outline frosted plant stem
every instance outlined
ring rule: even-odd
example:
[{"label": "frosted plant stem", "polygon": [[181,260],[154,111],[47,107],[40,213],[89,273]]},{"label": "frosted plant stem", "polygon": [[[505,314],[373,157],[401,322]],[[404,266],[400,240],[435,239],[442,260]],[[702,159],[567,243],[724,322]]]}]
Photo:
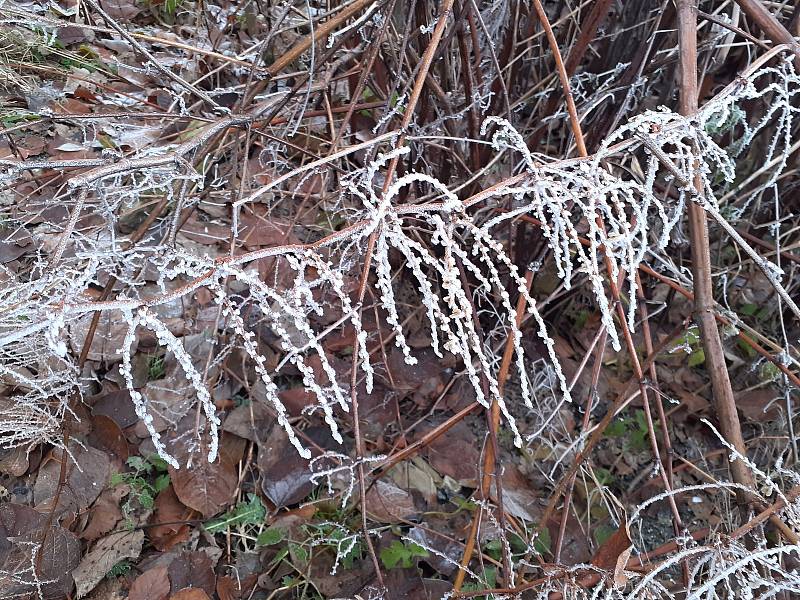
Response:
[{"label": "frosted plant stem", "polygon": [[120,34],[120,36],[133,46],[135,50],[147,58],[152,65],[167,77],[188,91],[200,98],[216,111],[227,113],[231,112],[226,108],[221,106],[211,98],[208,94],[197,88],[163,65],[137,40],[132,36],[112,18],[93,0],[83,0],[99,13],[109,26]]},{"label": "frosted plant stem", "polygon": [[[705,364],[711,380],[715,412],[724,436],[741,455],[747,456],[747,450],[742,433],[722,345],[714,314],[713,285],[711,275],[711,261],[707,223],[703,207],[696,202],[690,202],[688,206],[694,292],[694,318],[698,321],[705,357]],[[698,109],[697,52],[697,16],[693,0],[677,0],[680,56],[680,113],[688,118],[694,116]],[[755,487],[754,477],[742,460],[732,461],[730,467],[734,481],[750,489]],[[694,182],[696,194],[702,196],[703,186],[698,172]],[[737,490],[737,501],[742,508],[746,507],[748,500],[743,492]]]},{"label": "frosted plant stem", "polygon": [[720,214],[718,210],[708,203],[704,203],[703,208],[708,214],[714,218],[717,222],[745,252],[754,262],[763,273],[776,292],[798,318],[800,318],[800,309],[783,286],[780,280],[780,275],[779,268],[762,257],[755,251],[729,222]]}]

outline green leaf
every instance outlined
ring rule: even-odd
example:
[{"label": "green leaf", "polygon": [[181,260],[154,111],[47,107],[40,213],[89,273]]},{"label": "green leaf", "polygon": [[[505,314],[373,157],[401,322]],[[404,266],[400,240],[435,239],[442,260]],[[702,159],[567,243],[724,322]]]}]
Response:
[{"label": "green leaf", "polygon": [[151,468],[142,457],[138,456],[130,456],[126,461],[129,466],[136,471],[144,471],[148,472]]},{"label": "green leaf", "polygon": [[153,485],[153,488],[156,493],[160,492],[167,488],[170,484],[170,476],[167,474],[162,474],[157,477]]},{"label": "green leaf", "polygon": [[112,578],[120,577],[130,572],[132,568],[131,562],[127,560],[122,560],[114,565],[108,572],[105,577]]},{"label": "green leaf", "polygon": [[689,357],[688,362],[688,367],[695,367],[700,365],[704,363],[705,357],[703,349],[697,349],[692,352]]},{"label": "green leaf", "polygon": [[597,482],[601,485],[608,485],[614,482],[614,477],[608,469],[602,468],[595,468],[594,471]]},{"label": "green leaf", "polygon": [[517,554],[523,555],[527,553],[528,545],[526,541],[519,535],[515,533],[510,533],[508,537],[512,553]]},{"label": "green leaf", "polygon": [[278,544],[284,540],[285,534],[284,530],[278,527],[273,526],[266,529],[258,535],[256,543],[261,546],[270,546]]},{"label": "green leaf", "polygon": [[220,517],[213,519],[205,524],[206,530],[210,533],[217,533],[225,530],[230,527],[249,524],[255,525],[263,522],[266,514],[266,510],[259,497],[254,494],[250,494],[249,498],[249,502],[240,504]]},{"label": "green leaf", "polygon": [[496,560],[501,560],[502,556],[502,542],[498,539],[494,539],[496,540],[491,540],[484,545],[484,549],[487,555]]},{"label": "green leaf", "polygon": [[399,568],[410,568],[413,564],[413,557],[419,557],[423,558],[429,555],[427,550],[412,542],[404,543],[398,540],[394,540],[391,545],[381,550],[380,557],[382,563],[388,569]]},{"label": "green leaf", "polygon": [[541,555],[545,554],[550,552],[551,544],[551,540],[549,531],[546,527],[542,527],[537,538],[534,540],[533,547],[536,552]]},{"label": "green leaf", "polygon": [[489,566],[484,569],[484,574],[486,582],[488,589],[494,589],[497,585],[497,567],[493,566]]},{"label": "green leaf", "polygon": [[289,543],[289,549],[290,553],[296,561],[303,564],[307,563],[309,558],[309,554],[308,550],[301,545],[294,543]]},{"label": "green leaf", "polygon": [[381,550],[380,555],[381,561],[385,568],[390,569],[396,568],[398,564],[402,565],[407,562],[410,564],[410,558],[403,543],[395,539],[391,545]]},{"label": "green leaf", "polygon": [[740,309],[741,313],[747,316],[754,316],[759,309],[758,305],[752,303],[748,303],[743,305]]},{"label": "green leaf", "polygon": [[150,491],[145,489],[139,493],[137,498],[140,504],[143,508],[148,509],[153,508],[154,504],[154,499]]},{"label": "green leaf", "polygon": [[406,546],[411,553],[412,556],[423,558],[428,557],[430,553],[426,549],[419,545],[413,542],[406,542]]},{"label": "green leaf", "polygon": [[606,429],[606,435],[613,437],[621,437],[625,435],[627,428],[625,420],[621,419],[616,419],[610,423]]},{"label": "green leaf", "polygon": [[158,471],[166,473],[168,470],[168,465],[165,460],[160,457],[156,455],[153,455],[148,458],[148,462]]},{"label": "green leaf", "polygon": [[[280,549],[270,563],[271,566],[275,566],[284,560],[289,554],[288,546]],[[269,544],[264,544],[267,545]]]},{"label": "green leaf", "polygon": [[460,510],[474,511],[477,507],[476,503],[468,499],[466,499],[460,496],[455,496],[450,499],[458,508]]},{"label": "green leaf", "polygon": [[757,352],[749,345],[745,343],[742,339],[737,339],[737,345],[745,354],[748,358],[752,358],[756,356]]}]

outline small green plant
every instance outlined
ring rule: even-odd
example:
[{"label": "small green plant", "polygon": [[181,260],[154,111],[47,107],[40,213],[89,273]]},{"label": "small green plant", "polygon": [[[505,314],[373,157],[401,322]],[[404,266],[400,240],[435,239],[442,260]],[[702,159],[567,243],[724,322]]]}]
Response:
[{"label": "small green plant", "polygon": [[677,342],[670,351],[671,354],[676,352],[683,351],[688,355],[688,367],[695,367],[701,365],[705,362],[705,355],[699,335],[699,328],[696,324],[686,330],[684,335],[679,338]]},{"label": "small green plant", "polygon": [[146,4],[148,5],[161,16],[171,20],[174,18],[177,12],[178,8],[182,6],[184,0],[146,0]]},{"label": "small green plant", "polygon": [[[220,517],[208,521],[205,525],[205,529],[211,534],[222,532],[230,528],[247,525],[257,525],[263,522],[266,515],[266,510],[260,498],[255,494],[250,494],[247,502],[240,503]],[[259,535],[259,540],[261,540],[261,535]]]},{"label": "small green plant", "polygon": [[126,560],[122,560],[114,565],[109,571],[106,576],[106,577],[110,579],[117,578],[123,576],[127,574],[131,571],[133,565],[130,561]]},{"label": "small green plant", "polygon": [[328,548],[334,551],[336,556],[333,573],[340,565],[347,570],[353,568],[355,561],[359,559],[364,555],[365,547],[357,530],[343,525],[337,521],[306,525],[305,529],[310,536],[311,547],[317,547]]},{"label": "small green plant", "polygon": [[285,539],[285,531],[281,528],[273,526],[264,530],[258,535],[256,543],[260,546],[271,546],[279,544]]},{"label": "small green plant", "polygon": [[166,372],[164,357],[160,355],[154,355],[149,358],[147,364],[147,373],[148,381],[155,381],[161,379],[165,376]]},{"label": "small green plant", "polygon": [[9,127],[24,122],[35,122],[40,120],[39,115],[24,109],[8,109],[4,110],[0,110],[0,121],[4,127]]},{"label": "small green plant", "polygon": [[769,382],[780,380],[783,376],[780,370],[774,363],[765,361],[761,365],[759,371],[759,375],[762,381]]},{"label": "small green plant", "polygon": [[[626,447],[631,450],[640,451],[647,449],[648,443],[649,431],[645,414],[643,410],[636,410],[632,416],[623,416],[613,421],[606,430],[606,434],[611,437],[626,437]],[[658,423],[653,423],[657,433],[659,428]]]},{"label": "small green plant", "polygon": [[128,466],[132,468],[133,472],[117,473],[112,475],[110,482],[111,486],[128,485],[130,490],[122,509],[129,526],[132,526],[131,515],[134,509],[134,502],[138,503],[142,508],[149,509],[153,507],[156,495],[169,486],[170,481],[166,461],[156,456],[145,458],[138,456],[131,456],[126,461]]},{"label": "small green plant", "polygon": [[739,308],[739,312],[744,315],[752,317],[758,320],[763,319],[769,315],[769,310],[766,308],[753,303],[745,303]]},{"label": "small green plant", "polygon": [[533,543],[534,551],[541,555],[549,554],[551,550],[551,540],[550,533],[547,527],[542,527]]},{"label": "small green plant", "polygon": [[391,545],[381,550],[380,557],[383,566],[388,569],[401,568],[410,568],[413,564],[415,558],[424,558],[429,556],[429,552],[414,542],[394,540]]},{"label": "small green plant", "polygon": [[[483,570],[484,578],[484,582],[482,583],[471,582],[465,583],[462,589],[465,592],[472,592],[495,588],[497,585],[497,568],[493,566],[488,566]],[[487,596],[483,595],[474,597],[478,600],[486,600]]]}]

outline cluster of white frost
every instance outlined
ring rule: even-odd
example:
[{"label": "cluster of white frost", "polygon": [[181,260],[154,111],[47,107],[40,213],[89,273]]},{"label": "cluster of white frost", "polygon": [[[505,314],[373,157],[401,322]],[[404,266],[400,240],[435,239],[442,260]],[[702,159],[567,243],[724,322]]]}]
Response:
[{"label": "cluster of white frost", "polygon": [[[156,308],[206,287],[221,312],[220,332],[238,341],[264,385],[278,422],[301,455],[311,457],[294,431],[259,342],[244,316],[254,310],[276,335],[287,362],[317,400],[316,407],[336,440],[342,442],[334,410],[349,411],[349,391],[322,342],[332,328],[348,325],[354,329],[354,355],[371,394],[376,370],[370,359],[371,338],[348,284],[360,274],[369,247],[370,276],[393,341],[410,365],[417,361],[403,328],[404,315],[397,298],[395,258],[401,258],[418,294],[435,354],[457,356],[480,404],[497,402],[518,445],[523,439],[499,388],[496,357],[475,322],[472,292],[463,282],[468,276],[481,296],[491,299],[514,348],[514,362],[525,404],[532,407],[518,312],[513,299],[520,294],[547,351],[559,389],[567,400],[570,393],[547,328],[503,242],[501,225],[521,216],[537,221],[552,253],[558,276],[567,288],[579,278],[587,280],[613,345],[619,348],[619,337],[606,287],[607,275],[625,280],[627,297],[635,298],[637,266],[664,249],[681,218],[686,202],[697,201],[687,183],[699,178],[705,194],[703,202],[718,213],[720,182],[733,182],[736,158],[768,123],[778,122],[778,134],[767,150],[776,173],[785,165],[798,82],[790,60],[776,66],[761,69],[733,84],[690,120],[665,110],[645,113],[613,133],[590,159],[557,160],[532,155],[517,132],[503,119],[489,118],[495,129],[491,142],[497,152],[521,153],[525,177],[491,188],[474,200],[462,201],[442,182],[426,173],[410,172],[388,183],[383,176],[387,165],[411,151],[407,145],[391,150],[341,179],[343,197],[360,206],[360,220],[312,244],[279,246],[213,260],[168,247],[122,252],[115,240],[71,237],[78,252],[64,255],[57,270],[48,270],[43,256],[37,271],[25,278],[9,273],[10,285],[0,292],[0,373],[4,385],[18,385],[12,399],[27,410],[40,411],[53,419],[39,433],[0,421],[0,444],[10,446],[50,439],[66,407],[68,390],[79,387],[67,351],[70,320],[97,310],[119,311],[128,325],[121,370],[135,406],[162,458],[177,466],[155,430],[146,400],[133,386],[131,349],[138,327],[150,331],[173,353],[195,393],[208,431],[208,460],[217,456],[219,420],[201,369],[197,369],[182,342],[162,321]],[[98,196],[108,208],[132,204],[142,193],[173,193],[171,179],[195,179],[183,154],[169,161],[170,147],[161,154],[138,155],[103,168],[110,174],[96,179],[81,174],[71,180],[77,197]],[[715,135],[741,117],[740,103],[760,100],[770,107],[768,116],[731,143],[729,129],[724,147]],[[114,272],[127,286],[126,299],[94,304],[83,295],[89,284],[104,285],[99,274]],[[240,210],[282,181],[326,167],[326,158],[286,174],[234,204],[233,232],[236,236]],[[139,291],[140,273],[158,271],[163,295],[143,298]],[[275,260],[283,276],[266,283],[251,266],[263,257]],[[641,177],[610,166],[619,156],[642,156]],[[398,200],[408,188],[429,190],[430,201],[412,205]],[[510,210],[473,211],[477,204],[511,198]],[[24,170],[19,164],[8,164],[4,175],[12,179]],[[197,136],[209,140],[223,125],[213,124]],[[669,199],[656,184],[676,187],[677,200]],[[631,302],[625,326],[634,328],[636,302]],[[230,282],[247,291],[238,297],[229,293]],[[19,368],[36,355],[35,370]],[[362,147],[397,139],[389,134]],[[147,172],[155,156],[156,172]]]}]

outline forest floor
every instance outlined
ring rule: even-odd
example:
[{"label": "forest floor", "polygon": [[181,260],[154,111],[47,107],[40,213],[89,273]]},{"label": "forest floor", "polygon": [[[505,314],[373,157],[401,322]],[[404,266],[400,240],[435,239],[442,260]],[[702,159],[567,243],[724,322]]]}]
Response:
[{"label": "forest floor", "polygon": [[[149,312],[160,325],[134,324],[129,312],[77,309],[39,350],[20,357],[0,347],[0,598],[130,598],[132,600],[570,596],[598,585],[624,597],[651,573],[663,590],[680,598],[688,580],[689,559],[668,560],[694,543],[711,547],[770,505],[781,516],[779,487],[792,500],[797,444],[798,320],[756,261],[710,219],[711,266],[723,357],[761,500],[742,508],[731,482],[731,454],[712,425],[721,427],[705,346],[691,298],[693,253],[687,222],[680,217],[668,243],[630,263],[639,276],[639,297],[632,297],[626,273],[612,306],[637,309],[630,344],[614,349],[592,278],[579,262],[579,247],[549,245],[532,211],[498,225],[496,240],[524,278],[549,334],[546,341],[532,318],[521,323],[518,347],[488,261],[453,276],[467,291],[482,340],[488,350],[474,380],[458,351],[439,351],[427,317],[428,297],[407,256],[394,247],[384,264],[379,243],[374,273],[356,255],[377,237],[339,246],[343,258],[305,263],[267,251],[291,246],[315,252],[364,217],[370,194],[386,193],[391,178],[422,172],[465,201],[529,167],[597,152],[611,133],[634,117],[661,105],[678,112],[678,16],[672,2],[544,2],[547,28],[533,8],[539,2],[56,0],[0,3],[0,308],[47,297],[40,317],[0,317],[0,337],[74,304],[158,297]],[[763,77],[787,90],[785,121],[766,111],[774,96],[745,99],[716,131],[704,130],[734,145],[747,127],[765,120],[755,143],[736,157],[737,176],[708,176],[726,219],[765,258],[784,269],[783,286],[797,300],[797,79],[788,60]],[[700,1],[698,65],[701,107],[777,44],[734,1]],[[643,148],[604,160],[599,168],[647,183],[653,154]],[[578,145],[546,32],[552,23],[583,127]],[[422,217],[407,220],[409,239],[429,245],[432,263],[450,257]],[[796,541],[797,522],[770,520],[758,537],[761,549]],[[395,198],[404,205],[441,199],[439,185],[418,176]],[[790,2],[764,2],[784,29],[797,34],[799,12]],[[521,205],[513,192],[473,211],[483,222]],[[563,211],[577,216],[574,240],[590,238],[597,228],[571,201]],[[659,175],[652,189],[677,203],[685,190]],[[509,129],[483,123],[492,114],[508,120],[530,152],[526,160]],[[251,252],[252,259],[234,275],[222,271],[228,257]],[[502,259],[500,275],[517,303],[519,283]],[[54,272],[72,283],[19,288]],[[487,391],[497,381],[515,430]],[[375,373],[359,370],[361,333]],[[66,345],[60,357],[44,356],[61,335]],[[219,284],[204,284],[208,266],[219,269]],[[794,573],[796,555],[781,557],[781,568]],[[41,399],[22,402],[43,378]],[[77,205],[84,181],[92,181],[84,206]],[[380,163],[377,152],[408,145]],[[353,176],[374,168],[366,188]],[[512,346],[523,363],[504,364]],[[562,269],[572,261],[576,273],[566,281]],[[248,330],[253,350],[235,335]],[[205,404],[192,373],[210,394]],[[219,441],[207,441],[219,418]],[[565,400],[558,369],[571,391]]]}]

